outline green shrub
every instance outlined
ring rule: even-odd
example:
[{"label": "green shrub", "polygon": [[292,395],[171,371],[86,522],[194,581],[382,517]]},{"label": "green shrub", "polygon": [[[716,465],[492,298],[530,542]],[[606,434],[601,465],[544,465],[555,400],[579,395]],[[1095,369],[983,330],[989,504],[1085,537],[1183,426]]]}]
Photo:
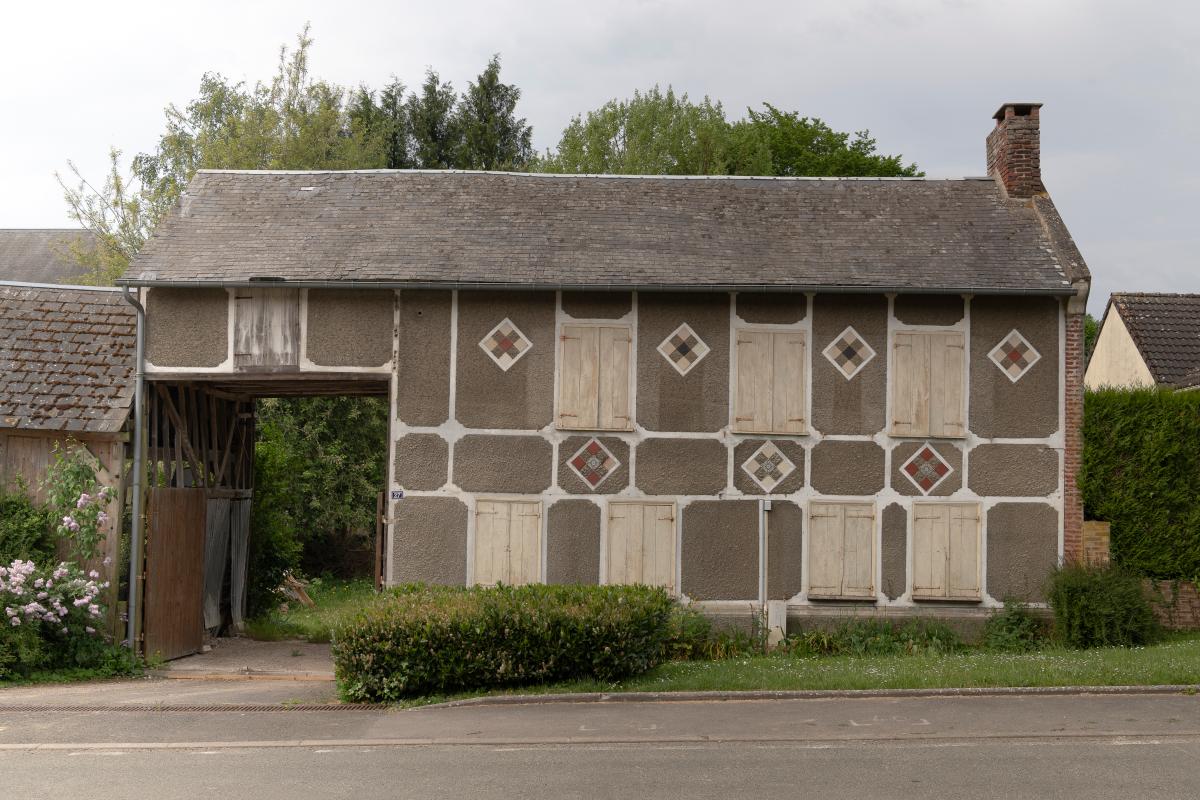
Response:
[{"label": "green shrub", "polygon": [[759,630],[750,631],[716,626],[708,616],[693,606],[676,604],[671,613],[667,637],[664,648],[664,660],[717,660],[763,654],[765,643]]},{"label": "green shrub", "polygon": [[663,658],[673,603],[663,589],[643,586],[569,586],[541,585],[458,588],[414,585],[387,592],[335,630],[333,651],[336,674],[343,697],[352,701],[393,701],[408,696],[589,678],[612,682],[645,671]]},{"label": "green shrub", "polygon": [[783,651],[796,655],[808,656],[941,654],[962,649],[963,645],[959,636],[946,624],[931,620],[910,620],[898,625],[890,622],[869,619],[844,621],[831,630],[812,629],[789,635],[782,646]]},{"label": "green shrub", "polygon": [[1069,565],[1056,571],[1050,579],[1048,598],[1054,611],[1056,635],[1067,645],[1079,648],[1110,646],[1131,646],[1149,643],[1158,638],[1160,629],[1139,577],[1119,567],[1093,568],[1080,565]]},{"label": "green shrub", "polygon": [[984,625],[982,644],[986,649],[1009,652],[1026,652],[1039,649],[1044,643],[1045,638],[1042,623],[1021,603],[1014,601],[1005,601],[1004,608],[989,617]]},{"label": "green shrub", "polygon": [[1162,579],[1192,579],[1200,575],[1200,392],[1155,389],[1088,391],[1085,400],[1083,433],[1084,445],[1079,484],[1088,516],[1110,522],[1112,560],[1131,571]]},{"label": "green shrub", "polygon": [[53,553],[53,520],[50,512],[45,508],[34,503],[26,494],[22,487],[18,486],[14,492],[7,492],[0,488],[0,565],[9,565],[14,559],[40,561],[47,560]]}]

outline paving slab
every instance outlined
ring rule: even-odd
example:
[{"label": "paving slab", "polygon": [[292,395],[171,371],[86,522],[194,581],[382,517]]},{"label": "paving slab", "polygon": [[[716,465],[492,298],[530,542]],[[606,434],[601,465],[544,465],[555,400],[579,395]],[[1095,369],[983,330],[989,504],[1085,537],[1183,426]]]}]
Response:
[{"label": "paving slab", "polygon": [[239,637],[213,639],[209,651],[169,661],[159,673],[165,677],[193,679],[200,678],[254,678],[288,680],[334,680],[334,671],[330,645],[300,641],[260,641]]},{"label": "paving slab", "polygon": [[222,706],[242,706],[256,704],[312,704],[335,703],[339,700],[333,680],[288,681],[178,680],[151,677],[138,679],[66,684],[41,684],[0,689],[0,714],[15,707],[73,707]]}]

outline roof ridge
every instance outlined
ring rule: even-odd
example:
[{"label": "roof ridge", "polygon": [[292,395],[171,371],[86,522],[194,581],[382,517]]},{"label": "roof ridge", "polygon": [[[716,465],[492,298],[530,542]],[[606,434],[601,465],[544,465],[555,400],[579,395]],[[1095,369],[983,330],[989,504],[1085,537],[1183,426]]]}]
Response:
[{"label": "roof ridge", "polygon": [[30,282],[0,280],[0,287],[47,289],[57,289],[77,291],[90,291],[116,293],[123,291],[120,287],[115,287],[94,286],[75,284],[65,284]]},{"label": "roof ridge", "polygon": [[822,182],[845,181],[947,182],[970,181],[994,181],[991,176],[966,176],[939,178],[920,176],[779,176],[753,175],[665,175],[643,174],[579,173],[552,173],[490,170],[436,169],[366,169],[344,170],[271,170],[215,169],[206,168],[197,170],[197,174],[299,175],[353,174],[362,175],[467,175],[521,177],[559,179],[575,178],[639,180],[721,181]]}]

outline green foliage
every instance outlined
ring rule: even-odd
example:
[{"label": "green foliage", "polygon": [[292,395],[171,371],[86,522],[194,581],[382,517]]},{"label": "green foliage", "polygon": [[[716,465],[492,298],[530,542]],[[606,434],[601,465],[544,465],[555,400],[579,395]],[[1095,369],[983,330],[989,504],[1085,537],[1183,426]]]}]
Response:
[{"label": "green foliage", "polygon": [[1054,611],[1056,635],[1068,646],[1079,648],[1143,645],[1154,641],[1162,634],[1138,576],[1118,567],[1093,568],[1075,564],[1058,569],[1050,578],[1048,598]]},{"label": "green foliage", "polygon": [[302,639],[311,642],[330,642],[335,628],[347,621],[375,598],[376,592],[373,580],[360,578],[351,580],[313,578],[306,587],[308,595],[314,604],[311,608],[289,600],[284,606],[278,603],[267,612],[247,621],[245,633],[251,638],[268,641]]},{"label": "green foliage", "polygon": [[78,442],[68,441],[65,446],[55,443],[45,482],[48,496],[48,507],[53,517],[59,537],[68,542],[72,557],[81,561],[93,559],[99,555],[107,534],[107,505],[112,495],[112,489],[98,484],[96,472],[98,461]]},{"label": "green foliage", "polygon": [[1099,331],[1099,323],[1090,313],[1085,314],[1084,325],[1084,357],[1085,363],[1089,360],[1094,350]]},{"label": "green foliage", "polygon": [[1005,601],[1003,610],[992,614],[987,620],[984,626],[982,641],[983,646],[988,649],[1006,652],[1027,652],[1039,649],[1045,642],[1043,625],[1028,609],[1024,604],[1014,601]]},{"label": "green foliage", "polygon": [[783,652],[803,656],[842,656],[912,655],[948,653],[962,649],[963,645],[957,634],[946,624],[931,620],[910,620],[898,625],[888,622],[870,619],[866,620],[848,620],[831,629],[812,629],[789,635],[781,646]]},{"label": "green foliage", "polygon": [[1086,393],[1083,430],[1084,446],[1079,482],[1087,516],[1111,522],[1111,550],[1113,561],[1132,571],[1161,579],[1190,579],[1200,576],[1200,392],[1151,388],[1131,390],[1105,389]]},{"label": "green foliage", "polygon": [[656,86],[645,92],[636,91],[630,100],[611,100],[600,108],[574,118],[563,133],[557,148],[536,162],[535,168],[544,172],[679,175],[874,176],[921,176],[915,164],[904,165],[901,157],[877,154],[875,141],[866,130],[852,135],[832,130],[826,123],[765,104],[761,112],[749,108],[745,119],[729,122],[721,104],[706,97],[698,103],[689,100],[687,94],[677,95],[670,86],[665,92]]},{"label": "green foliage", "polygon": [[333,652],[341,694],[351,701],[396,701],[406,696],[589,678],[610,682],[646,671],[661,661],[673,603],[663,589],[643,586],[583,586],[529,585],[519,587],[467,588],[408,586],[385,594],[335,631]]},{"label": "green foliage", "polygon": [[297,526],[290,510],[294,501],[288,479],[288,466],[291,453],[282,443],[260,444],[256,447],[254,467],[255,489],[251,512],[247,575],[247,617],[256,617],[272,610],[280,602],[276,592],[286,573],[297,570],[303,546],[297,538]]},{"label": "green foliage", "polygon": [[52,534],[54,517],[48,509],[33,502],[22,482],[10,493],[0,486],[0,564],[7,565],[15,559],[39,561],[48,559],[54,551]]},{"label": "green foliage", "polygon": [[290,169],[467,168],[521,167],[532,156],[529,126],[514,113],[521,91],[501,81],[499,56],[494,56],[461,98],[430,69],[419,92],[405,96],[405,85],[395,78],[378,93],[364,86],[353,90],[311,76],[309,58],[313,42],[306,25],[293,49],[280,48],[277,70],[270,79],[250,84],[232,81],[217,72],[203,75],[196,98],[184,106],[167,106],[165,129],[152,152],[135,155],[126,176],[122,169],[119,149],[111,148],[109,170],[102,184],[92,183],[68,160],[69,177],[58,176],[71,217],[96,235],[96,249],[71,248],[85,274],[79,281],[107,286],[122,274],[160,220],[175,205],[185,185],[198,169]]},{"label": "green foliage", "polygon": [[714,626],[712,619],[695,607],[677,604],[672,608],[664,650],[664,660],[717,660],[762,654],[765,649],[765,638],[760,626],[755,626],[755,630],[749,631]]}]

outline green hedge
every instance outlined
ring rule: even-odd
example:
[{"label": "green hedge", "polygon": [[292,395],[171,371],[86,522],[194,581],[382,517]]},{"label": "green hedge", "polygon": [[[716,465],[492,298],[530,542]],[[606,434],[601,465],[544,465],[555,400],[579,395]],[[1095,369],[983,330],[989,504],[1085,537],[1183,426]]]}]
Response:
[{"label": "green hedge", "polygon": [[1162,579],[1192,579],[1200,577],[1200,391],[1175,391],[1159,389],[1089,391],[1085,398],[1083,457],[1079,483],[1088,517],[1111,522],[1111,548],[1114,561],[1128,570]]},{"label": "green hedge", "polygon": [[43,506],[35,504],[20,486],[15,491],[9,492],[0,487],[0,565],[7,566],[15,559],[42,561],[52,556],[54,551],[53,518],[50,512]]},{"label": "green hedge", "polygon": [[664,590],[643,586],[552,586],[542,585],[459,588],[419,586],[402,587],[385,594],[334,631],[333,650],[335,669],[342,696],[351,701],[388,702],[410,696],[588,678],[613,681],[649,670],[663,658],[673,603]]},{"label": "green hedge", "polygon": [[1141,577],[1119,567],[1093,568],[1075,564],[1058,569],[1051,577],[1048,590],[1048,598],[1054,611],[1056,635],[1068,646],[1082,648],[1112,646],[1137,646],[1155,641],[1160,636],[1160,628],[1142,586]]}]

